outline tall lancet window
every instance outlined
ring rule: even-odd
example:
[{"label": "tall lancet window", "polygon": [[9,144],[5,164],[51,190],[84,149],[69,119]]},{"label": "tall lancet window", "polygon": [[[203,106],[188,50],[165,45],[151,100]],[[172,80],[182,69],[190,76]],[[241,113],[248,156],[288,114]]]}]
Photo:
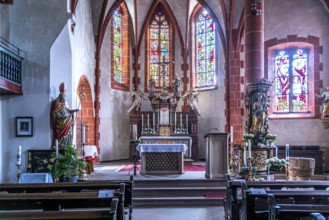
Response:
[{"label": "tall lancet window", "polygon": [[[147,83],[151,77],[155,80],[155,87],[159,88],[163,86],[170,88],[173,77],[173,70],[172,63],[174,55],[172,48],[173,48],[173,28],[168,16],[167,16],[162,8],[158,7],[155,14],[151,18],[149,24],[147,43],[147,64],[146,68],[148,72],[147,77]],[[162,70],[164,66],[164,71]]]},{"label": "tall lancet window", "polygon": [[110,22],[111,36],[111,88],[126,91],[130,91],[129,55],[129,25],[128,12],[126,7],[124,3],[123,3],[113,12],[112,17]]},{"label": "tall lancet window", "polygon": [[213,19],[206,10],[203,9],[202,8],[195,18],[195,66],[194,87],[199,88],[204,88],[211,87],[215,86],[217,81],[216,76],[216,42],[215,23]]},{"label": "tall lancet window", "polygon": [[113,14],[112,24],[113,32],[112,46],[113,62],[113,67],[114,81],[118,83],[122,83],[122,65],[123,67],[122,58],[122,50],[123,52],[122,43],[122,38],[123,40],[122,33],[122,15],[119,9],[119,7]]},{"label": "tall lancet window", "polygon": [[275,108],[274,112],[282,113],[299,112],[304,112],[308,111],[309,101],[309,85],[308,62],[308,50],[302,49],[291,49],[285,50],[277,51],[275,59],[275,75],[274,79],[275,87]]}]

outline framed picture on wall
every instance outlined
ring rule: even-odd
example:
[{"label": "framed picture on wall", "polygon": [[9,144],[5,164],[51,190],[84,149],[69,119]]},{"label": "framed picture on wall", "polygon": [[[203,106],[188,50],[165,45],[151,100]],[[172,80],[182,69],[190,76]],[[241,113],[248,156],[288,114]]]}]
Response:
[{"label": "framed picture on wall", "polygon": [[32,137],[33,135],[33,117],[16,117],[16,137]]}]

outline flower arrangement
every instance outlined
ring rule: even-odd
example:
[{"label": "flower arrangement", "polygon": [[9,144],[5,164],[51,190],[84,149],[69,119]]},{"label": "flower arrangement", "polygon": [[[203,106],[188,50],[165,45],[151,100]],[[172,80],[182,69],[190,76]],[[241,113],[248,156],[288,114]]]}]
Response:
[{"label": "flower arrangement", "polygon": [[265,137],[266,142],[270,142],[269,141],[273,142],[277,140],[277,135],[271,134],[267,134]]},{"label": "flower arrangement", "polygon": [[285,168],[285,166],[287,163],[285,159],[280,159],[276,157],[273,157],[266,160],[268,166],[271,171],[281,171],[284,166]]},{"label": "flower arrangement", "polygon": [[243,134],[243,140],[244,142],[248,142],[248,140],[252,140],[255,136],[254,134],[250,133],[246,134]]}]

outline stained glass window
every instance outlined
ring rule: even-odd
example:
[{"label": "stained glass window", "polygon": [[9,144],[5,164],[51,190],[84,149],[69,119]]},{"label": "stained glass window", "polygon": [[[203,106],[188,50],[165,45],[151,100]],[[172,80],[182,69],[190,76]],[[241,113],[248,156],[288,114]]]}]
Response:
[{"label": "stained glass window", "polygon": [[[150,76],[155,80],[156,84],[155,86],[158,87],[165,85],[167,88],[169,85],[169,81],[171,73],[171,69],[169,68],[170,56],[170,49],[171,45],[170,36],[170,27],[169,22],[166,16],[161,9],[154,16],[150,24],[149,37],[149,66]],[[164,66],[160,64],[159,63],[164,61],[165,63],[168,62]],[[165,71],[165,77],[162,76],[161,73],[164,72]],[[166,78],[164,83],[162,78]],[[164,67],[164,71],[162,70],[163,66]]]},{"label": "stained glass window", "polygon": [[195,81],[196,87],[203,87],[212,86],[216,84],[216,59],[215,61],[216,55],[216,50],[215,43],[216,45],[215,28],[215,24],[213,18],[208,14],[206,10],[201,10],[203,11],[197,15],[196,20],[196,53],[196,71],[195,69],[196,74]]},{"label": "stained glass window", "polygon": [[112,25],[113,33],[112,46],[113,62],[113,66],[114,78],[115,82],[122,83],[122,33],[122,15],[119,10],[119,7],[113,14]]},{"label": "stained glass window", "polygon": [[275,58],[275,76],[274,80],[275,84],[275,102],[276,112],[304,112],[308,110],[308,93],[309,82],[308,67],[308,51],[300,49],[293,49],[291,50],[279,51]]}]

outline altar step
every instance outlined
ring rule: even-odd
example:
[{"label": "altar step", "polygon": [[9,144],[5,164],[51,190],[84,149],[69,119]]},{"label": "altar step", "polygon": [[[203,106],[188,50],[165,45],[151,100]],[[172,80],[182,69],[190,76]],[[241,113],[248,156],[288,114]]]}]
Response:
[{"label": "altar step", "polygon": [[187,180],[135,180],[135,185],[133,191],[133,205],[141,207],[146,206],[150,207],[151,206],[155,207],[164,206],[196,206],[223,205],[223,199],[226,194],[226,180],[210,180],[206,179],[200,180],[201,179],[195,180],[189,179]]}]

